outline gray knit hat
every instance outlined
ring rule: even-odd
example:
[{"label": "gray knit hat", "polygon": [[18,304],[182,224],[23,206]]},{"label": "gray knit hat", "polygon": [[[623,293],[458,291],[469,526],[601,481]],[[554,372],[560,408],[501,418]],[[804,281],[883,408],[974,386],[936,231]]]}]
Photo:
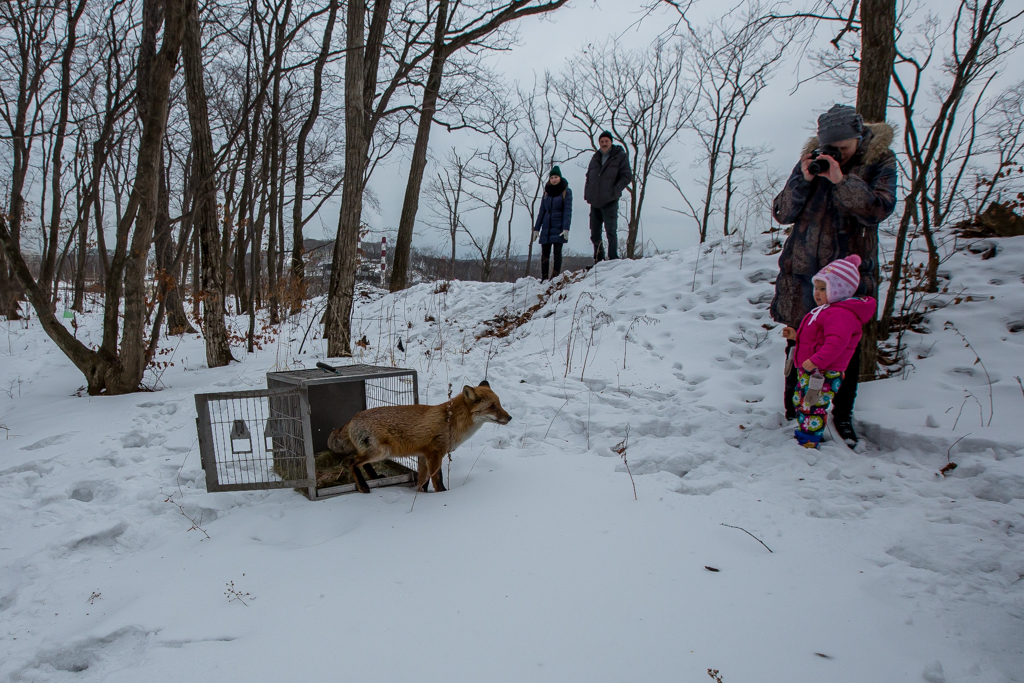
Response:
[{"label": "gray knit hat", "polygon": [[845,105],[835,104],[832,108],[818,117],[818,134],[819,144],[824,145],[832,144],[839,141],[862,137],[864,132],[864,124],[862,116],[858,114],[855,108]]}]

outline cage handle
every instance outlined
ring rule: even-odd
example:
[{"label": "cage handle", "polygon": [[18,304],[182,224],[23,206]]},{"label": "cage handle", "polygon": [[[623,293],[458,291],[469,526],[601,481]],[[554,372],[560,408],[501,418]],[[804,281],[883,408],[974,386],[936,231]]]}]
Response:
[{"label": "cage handle", "polygon": [[316,367],[330,373],[336,374],[340,374],[337,368],[331,366],[325,363],[321,362],[317,362]]}]

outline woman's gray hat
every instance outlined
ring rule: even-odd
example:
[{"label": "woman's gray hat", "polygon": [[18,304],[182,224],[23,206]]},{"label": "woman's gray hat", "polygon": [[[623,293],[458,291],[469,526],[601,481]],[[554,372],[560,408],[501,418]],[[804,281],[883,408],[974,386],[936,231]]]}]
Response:
[{"label": "woman's gray hat", "polygon": [[818,139],[820,145],[834,144],[836,142],[849,139],[862,137],[864,132],[864,124],[862,116],[858,114],[855,108],[847,105],[836,104],[830,109],[818,117]]}]

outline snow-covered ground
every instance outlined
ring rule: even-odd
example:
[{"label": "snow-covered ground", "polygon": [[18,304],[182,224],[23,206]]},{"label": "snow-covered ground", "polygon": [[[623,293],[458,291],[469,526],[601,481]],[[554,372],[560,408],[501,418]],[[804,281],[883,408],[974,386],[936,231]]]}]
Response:
[{"label": "snow-covered ground", "polygon": [[[421,401],[435,403],[486,376],[514,421],[488,426],[453,454],[445,494],[390,487],[313,503],[291,490],[207,494],[196,445],[194,393],[262,388],[267,370],[311,367],[325,352],[314,328],[298,353],[313,312],[267,332],[262,350],[229,367],[209,371],[199,337],[171,340],[159,360],[175,364],[146,376],[158,391],[118,397],[75,396],[83,379],[35,324],[5,323],[0,332],[0,660],[0,681],[278,681],[307,679],[387,681],[702,681],[714,667],[725,682],[1024,681],[1024,394],[1014,377],[1024,374],[1024,238],[1001,240],[994,260],[960,252],[942,266],[953,281],[926,323],[931,333],[909,335],[911,367],[893,379],[862,385],[857,405],[859,453],[831,440],[815,453],[798,447],[781,411],[783,341],[766,314],[776,257],[733,247],[679,253],[602,265],[553,293],[527,323],[507,337],[476,339],[501,312],[514,315],[538,303],[545,287],[532,278],[513,284],[453,283],[447,293],[428,285],[360,302],[353,320],[370,345],[355,361],[411,367],[420,372]],[[79,337],[98,339],[99,315],[79,319]],[[957,469],[940,476],[949,448]]]}]

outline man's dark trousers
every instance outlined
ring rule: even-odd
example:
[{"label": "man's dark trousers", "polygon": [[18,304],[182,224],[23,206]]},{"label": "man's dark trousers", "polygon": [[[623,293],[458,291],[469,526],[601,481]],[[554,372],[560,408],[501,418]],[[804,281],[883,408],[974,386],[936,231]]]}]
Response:
[{"label": "man's dark trousers", "polygon": [[590,222],[591,238],[595,251],[595,262],[605,260],[605,252],[602,242],[602,223],[608,240],[608,259],[617,259],[617,225],[619,200],[615,200],[604,206],[600,207],[592,206],[590,213]]}]

